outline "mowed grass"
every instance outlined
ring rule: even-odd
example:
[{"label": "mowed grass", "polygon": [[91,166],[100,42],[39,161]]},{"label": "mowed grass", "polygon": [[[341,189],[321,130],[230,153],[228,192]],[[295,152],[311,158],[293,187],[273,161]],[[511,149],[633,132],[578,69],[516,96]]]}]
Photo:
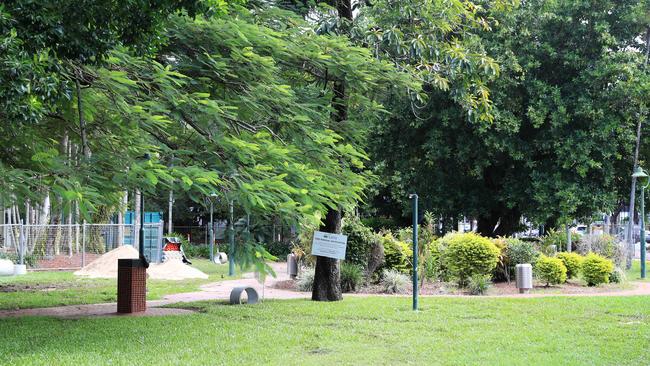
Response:
[{"label": "mowed grass", "polygon": [[[23,276],[0,277],[0,309],[18,309],[112,302],[116,301],[116,295],[117,283],[116,279],[92,279],[76,276],[71,272],[61,272],[49,271],[47,272],[31,272]],[[200,279],[176,281],[147,280],[147,300],[159,299],[168,294],[197,291],[202,284],[228,279],[228,266],[211,264],[209,260],[196,259],[192,261],[194,266],[209,275],[209,279],[205,280]]]},{"label": "mowed grass", "polygon": [[632,262],[632,266],[629,271],[628,269],[626,272],[626,276],[628,281],[650,281],[650,261],[646,261],[646,269],[647,275],[645,279],[641,279],[640,276],[640,269],[641,261],[639,260],[635,260]]},{"label": "mowed grass", "polygon": [[205,302],[186,305],[205,311],[192,315],[157,317],[119,317],[67,320],[39,317],[0,319],[0,360],[8,365],[360,365],[647,365],[650,358],[650,309],[648,297],[553,297],[528,299],[498,298],[421,298],[421,311],[413,313],[409,297],[349,297],[338,303],[319,303],[306,300],[270,301],[256,305],[233,306]]}]

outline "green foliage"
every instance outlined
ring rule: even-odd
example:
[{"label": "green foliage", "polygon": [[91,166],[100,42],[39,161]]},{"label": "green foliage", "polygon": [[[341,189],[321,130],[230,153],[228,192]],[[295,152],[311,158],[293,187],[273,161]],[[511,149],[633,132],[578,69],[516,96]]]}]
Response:
[{"label": "green foliage", "polygon": [[346,261],[366,268],[368,264],[368,261],[372,245],[375,241],[379,240],[372,230],[361,222],[358,216],[350,214],[343,219],[342,233],[348,236],[348,239],[346,253]]},{"label": "green foliage", "polygon": [[612,261],[600,255],[592,253],[585,256],[582,266],[582,275],[589,286],[596,286],[605,283],[609,283],[611,273],[614,271],[614,265]]},{"label": "green foliage", "polygon": [[273,256],[281,259],[282,260],[286,260],[286,256],[290,254],[292,249],[290,243],[286,242],[276,241],[271,242],[263,244],[267,251]]},{"label": "green foliage", "polygon": [[[38,262],[38,258],[36,255],[32,254],[26,254],[23,259],[24,260],[24,264],[29,268],[37,268]],[[20,258],[18,254],[16,253],[1,253],[0,251],[0,259],[6,259],[10,260],[15,264],[19,264],[20,262]]]},{"label": "green foliage", "polygon": [[359,265],[345,261],[341,263],[340,272],[341,288],[343,292],[354,292],[362,285],[363,281],[363,269]]},{"label": "green foliage", "polygon": [[496,270],[497,278],[508,281],[514,278],[515,274],[515,266],[518,264],[529,263],[534,267],[540,255],[533,242],[525,241],[515,238],[499,238],[494,240],[495,244],[501,249],[500,259]]},{"label": "green foliage", "polygon": [[[210,249],[209,245],[203,244],[189,244],[187,245],[183,245],[183,250],[185,254],[188,258],[201,258],[210,259]],[[215,257],[217,252],[217,248],[215,246]]]},{"label": "green foliage", "polygon": [[566,282],[567,274],[567,269],[561,259],[542,255],[537,261],[534,271],[537,278],[546,283],[546,287],[552,284],[561,284]]},{"label": "green foliage", "polygon": [[409,273],[412,268],[412,261],[413,252],[411,247],[407,242],[401,241],[393,237],[392,233],[388,232],[383,235],[382,241],[384,252],[385,261],[384,265],[384,269],[395,270],[402,273]]},{"label": "green foliage", "polygon": [[399,271],[390,269],[385,269],[382,273],[382,277],[380,283],[385,293],[394,294],[398,294],[407,292],[411,283],[409,277],[403,273]]},{"label": "green foliage", "polygon": [[626,277],[625,271],[620,268],[617,267],[610,273],[609,278],[609,282],[612,283],[624,283],[627,279],[627,275]]},{"label": "green foliage", "polygon": [[399,224],[388,218],[372,216],[373,217],[365,217],[360,220],[365,226],[370,227],[374,231],[396,230],[399,228]]},{"label": "green foliage", "polygon": [[458,282],[459,286],[466,286],[470,277],[477,275],[482,275],[487,276],[494,270],[497,264],[500,252],[498,248],[488,239],[474,233],[451,233],[442,238],[448,243],[447,247],[443,254],[445,263],[448,267],[451,277]]},{"label": "green foliage", "polygon": [[[491,124],[467,123],[465,105],[432,85],[425,85],[429,99],[422,105],[400,101],[389,121],[373,130],[370,147],[376,171],[382,178],[375,195],[377,213],[384,216],[405,217],[409,211],[408,193],[414,191],[428,199],[420,204],[444,218],[465,216],[478,218],[480,232],[491,235],[509,235],[517,230],[522,215],[535,222],[552,224],[565,217],[583,217],[599,211],[611,211],[630,190],[621,177],[629,177],[637,120],[647,118],[647,97],[650,84],[643,60],[645,46],[640,42],[647,26],[647,2],[634,0],[542,1],[520,1],[517,8],[481,7],[476,15],[486,15],[485,25],[498,23],[489,31],[479,32],[477,37],[462,37],[476,29],[469,26],[462,33],[459,48],[473,46],[481,50],[474,57],[491,56],[499,66],[499,77],[481,84],[472,73],[462,73],[476,84],[475,91],[488,91],[492,118]],[[367,33],[384,46],[402,46],[401,41],[411,39],[401,26],[383,30],[380,23],[380,31]],[[413,47],[414,55],[407,60],[419,60],[420,40],[413,40],[415,45],[401,48],[405,53]],[[410,8],[415,1],[391,2],[389,9]],[[428,20],[424,19],[406,27],[424,27]],[[384,17],[393,20],[401,17],[386,10]],[[427,14],[426,5],[419,3]],[[376,6],[376,12],[384,8]]]},{"label": "green foliage", "polygon": [[[561,230],[549,230],[546,235],[541,238],[541,247],[546,249],[550,247],[550,245],[556,245],[556,252],[562,252],[567,251],[567,245],[568,245],[566,232]],[[572,244],[572,249],[575,250],[579,245],[581,238],[579,234],[571,232]]]},{"label": "green foliage", "polygon": [[580,271],[584,258],[579,254],[572,252],[561,252],[556,255],[562,261],[565,266],[567,270],[567,278],[573,278],[577,277]]},{"label": "green foliage", "polygon": [[578,246],[578,251],[584,255],[588,254],[590,251],[612,260],[617,266],[622,265],[625,259],[625,253],[623,245],[617,241],[615,237],[605,234],[597,235],[591,234],[593,235],[586,235],[582,237]]},{"label": "green foliage", "polygon": [[468,290],[471,295],[484,295],[487,291],[491,285],[491,281],[490,276],[475,274],[470,277],[467,286]]}]

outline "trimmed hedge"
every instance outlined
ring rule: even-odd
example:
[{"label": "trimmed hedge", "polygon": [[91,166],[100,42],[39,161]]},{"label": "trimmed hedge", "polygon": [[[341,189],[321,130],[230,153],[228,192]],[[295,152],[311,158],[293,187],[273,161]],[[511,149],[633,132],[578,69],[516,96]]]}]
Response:
[{"label": "trimmed hedge", "polygon": [[545,256],[543,254],[537,261],[535,268],[537,278],[546,283],[546,287],[552,284],[560,284],[565,282],[567,277],[567,269],[561,259],[558,258]]},{"label": "trimmed hedge", "polygon": [[612,261],[604,257],[594,253],[591,253],[585,257],[582,266],[582,271],[583,277],[589,286],[595,286],[604,283],[609,283],[611,273],[614,271],[614,265]]},{"label": "trimmed hedge", "polygon": [[581,267],[584,257],[576,253],[570,252],[561,252],[556,255],[563,263],[567,269],[567,278],[573,278],[577,277],[580,271]]},{"label": "trimmed hedge", "polygon": [[490,275],[495,268],[499,259],[500,251],[491,240],[474,233],[451,233],[441,239],[448,244],[446,249],[443,254],[444,258],[444,262],[447,266],[450,274],[458,283],[461,286],[466,286],[470,278],[476,275],[481,275],[486,276]]}]

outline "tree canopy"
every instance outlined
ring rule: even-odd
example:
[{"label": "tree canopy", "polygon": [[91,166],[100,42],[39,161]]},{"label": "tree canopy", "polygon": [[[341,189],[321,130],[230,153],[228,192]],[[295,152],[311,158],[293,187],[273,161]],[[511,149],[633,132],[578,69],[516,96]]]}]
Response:
[{"label": "tree canopy", "polygon": [[372,155],[377,171],[388,179],[380,188],[375,203],[381,213],[399,217],[406,210],[405,193],[412,188],[420,194],[424,208],[436,212],[450,223],[463,215],[478,219],[480,232],[490,235],[509,234],[516,230],[522,215],[539,223],[552,222],[565,218],[589,216],[595,212],[612,210],[620,198],[625,196],[625,183],[630,171],[636,121],[647,100],[647,75],[642,69],[645,46],[641,39],[648,24],[646,3],[634,1],[563,2],[547,1],[528,1],[513,9],[490,11],[491,18],[500,24],[493,31],[480,34],[481,47],[500,64],[500,76],[485,84],[490,92],[492,122],[477,124],[466,118],[462,105],[447,93],[431,90],[428,105],[412,114],[408,105],[398,106],[403,113],[395,113],[389,122],[378,126],[372,138]]}]

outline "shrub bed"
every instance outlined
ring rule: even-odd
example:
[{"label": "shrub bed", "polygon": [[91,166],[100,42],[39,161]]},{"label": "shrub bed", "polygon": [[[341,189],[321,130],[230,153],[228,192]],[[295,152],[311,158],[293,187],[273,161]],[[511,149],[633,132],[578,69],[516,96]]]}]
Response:
[{"label": "shrub bed", "polygon": [[562,252],[557,254],[557,258],[561,260],[565,266],[567,270],[567,278],[574,278],[578,276],[584,257],[576,253],[570,252],[572,253],[566,252]]},{"label": "shrub bed", "polygon": [[470,277],[477,275],[489,276],[495,268],[499,259],[500,251],[490,240],[475,233],[452,233],[443,237],[443,241],[449,243],[443,254],[443,258],[444,264],[448,267],[451,277],[462,287],[466,286]]},{"label": "shrub bed", "polygon": [[560,284],[565,282],[567,277],[567,269],[561,259],[553,257],[541,256],[537,261],[535,268],[536,277],[547,284],[545,285],[548,286],[551,284]]},{"label": "shrub bed", "polygon": [[610,276],[614,269],[614,265],[612,261],[600,255],[593,253],[586,256],[582,264],[582,271],[583,277],[589,286],[595,286],[604,283],[609,283]]},{"label": "shrub bed", "polygon": [[363,281],[363,271],[361,267],[352,263],[342,262],[340,271],[341,281],[341,288],[343,292],[353,292],[357,290],[361,285]]}]

